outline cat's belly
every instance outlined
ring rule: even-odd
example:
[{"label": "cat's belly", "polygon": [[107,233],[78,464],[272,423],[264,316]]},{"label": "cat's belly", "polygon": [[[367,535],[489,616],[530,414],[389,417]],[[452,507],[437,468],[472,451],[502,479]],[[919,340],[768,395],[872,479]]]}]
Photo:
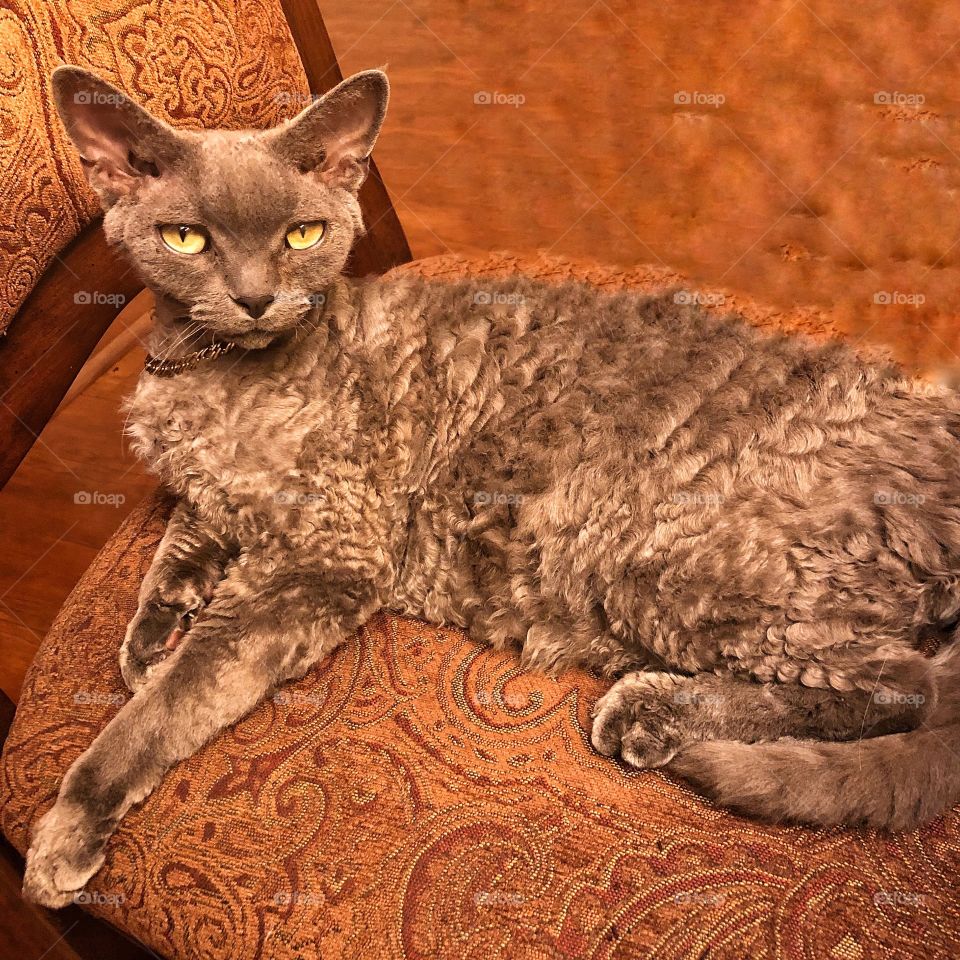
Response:
[{"label": "cat's belly", "polygon": [[627,670],[661,663],[634,637],[614,635],[602,611],[602,598],[597,594],[586,601],[568,588],[572,579],[584,582],[568,561],[562,570],[551,570],[544,560],[544,542],[522,531],[520,516],[494,497],[485,509],[476,509],[454,496],[444,504],[419,505],[412,515],[395,586],[389,604],[392,609],[431,621],[466,628],[472,639],[499,647],[519,646],[525,665],[550,671],[574,667],[593,668],[612,676]]}]

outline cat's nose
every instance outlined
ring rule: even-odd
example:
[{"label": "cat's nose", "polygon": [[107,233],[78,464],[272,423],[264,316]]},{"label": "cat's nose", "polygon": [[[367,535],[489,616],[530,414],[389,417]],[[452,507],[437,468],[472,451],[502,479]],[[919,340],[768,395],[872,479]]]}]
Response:
[{"label": "cat's nose", "polygon": [[252,318],[257,319],[263,316],[268,307],[274,302],[275,298],[271,295],[263,295],[259,296],[238,296],[232,297],[233,301],[245,310]]}]

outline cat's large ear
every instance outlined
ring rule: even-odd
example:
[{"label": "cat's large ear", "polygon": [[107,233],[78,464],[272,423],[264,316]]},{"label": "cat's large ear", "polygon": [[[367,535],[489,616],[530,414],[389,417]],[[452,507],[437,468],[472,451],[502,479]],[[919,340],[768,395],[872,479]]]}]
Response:
[{"label": "cat's large ear", "polygon": [[62,122],[80,154],[88,181],[100,197],[105,208],[133,192],[144,177],[156,177],[183,152],[183,139],[176,131],[133,102],[121,91],[95,74],[77,66],[68,65],[57,68],[51,76],[55,103]]},{"label": "cat's large ear", "polygon": [[350,76],[271,134],[272,147],[278,154],[304,171],[315,171],[328,185],[344,187],[354,193],[358,191],[367,174],[369,158],[383,122],[389,97],[389,84],[386,76],[381,70],[370,70]]}]

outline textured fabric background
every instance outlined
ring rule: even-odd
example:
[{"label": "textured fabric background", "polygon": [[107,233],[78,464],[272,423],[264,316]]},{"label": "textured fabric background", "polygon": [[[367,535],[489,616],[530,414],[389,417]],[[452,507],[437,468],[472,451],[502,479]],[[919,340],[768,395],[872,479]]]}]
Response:
[{"label": "textured fabric background", "polygon": [[[771,958],[844,960],[901,957],[923,960],[960,955],[960,832],[955,814],[908,835],[886,836],[867,831],[764,827],[717,809],[665,775],[631,771],[594,753],[588,744],[589,708],[604,686],[586,674],[570,673],[557,680],[521,671],[515,655],[478,647],[458,632],[382,614],[335,655],[171,772],[143,806],[123,821],[88,892],[88,909],[132,934],[163,956],[181,958],[409,958],[465,960],[556,958]],[[30,671],[0,768],[2,828],[19,850],[27,848],[30,825],[51,805],[61,775],[126,699],[116,660],[125,624],[134,611],[137,588],[163,530],[168,505],[158,499],[136,510],[72,594]],[[601,285],[659,286],[671,277],[642,270],[627,273],[551,260],[491,256],[478,263],[444,256],[409,267],[434,276],[485,275],[516,268],[547,277],[584,276]],[[802,314],[780,316],[743,304],[755,321],[816,330]]]},{"label": "textured fabric background", "polygon": [[81,165],[56,115],[51,96],[50,73],[64,61],[93,69],[159,116],[181,127],[268,127],[297,112],[306,104],[306,79],[278,0],[0,0],[0,237],[0,331],[4,330],[53,258],[99,211],[98,201],[86,185]]}]

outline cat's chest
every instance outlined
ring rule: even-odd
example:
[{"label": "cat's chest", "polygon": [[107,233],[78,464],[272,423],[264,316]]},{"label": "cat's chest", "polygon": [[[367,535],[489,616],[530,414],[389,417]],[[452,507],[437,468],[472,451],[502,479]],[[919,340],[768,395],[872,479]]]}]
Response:
[{"label": "cat's chest", "polygon": [[207,514],[226,510],[259,525],[275,523],[276,508],[309,497],[318,477],[344,456],[338,421],[342,413],[326,399],[313,398],[305,391],[284,390],[271,386],[225,384],[204,380],[174,384],[153,378],[143,379],[132,402],[129,428],[139,452],[169,487]]}]

